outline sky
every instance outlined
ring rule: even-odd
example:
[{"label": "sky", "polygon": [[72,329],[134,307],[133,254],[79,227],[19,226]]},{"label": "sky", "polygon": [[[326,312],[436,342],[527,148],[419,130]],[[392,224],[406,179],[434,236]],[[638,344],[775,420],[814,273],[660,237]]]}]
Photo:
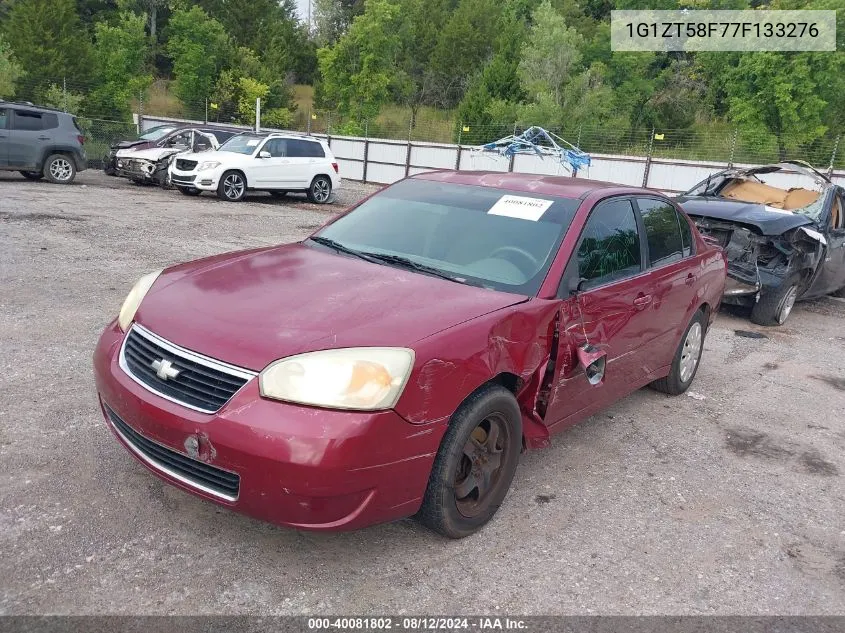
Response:
[{"label": "sky", "polygon": [[298,8],[298,12],[300,17],[304,22],[307,18],[308,8],[308,0],[297,0]]}]

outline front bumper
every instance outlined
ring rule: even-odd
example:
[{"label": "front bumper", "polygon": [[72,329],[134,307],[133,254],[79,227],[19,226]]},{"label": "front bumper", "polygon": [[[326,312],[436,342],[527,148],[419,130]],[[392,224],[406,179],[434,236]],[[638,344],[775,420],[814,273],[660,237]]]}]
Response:
[{"label": "front bumper", "polygon": [[218,169],[199,171],[181,171],[171,167],[169,171],[170,180],[173,185],[179,187],[188,187],[204,191],[216,191],[218,187],[219,181],[222,171]]},{"label": "front bumper", "polygon": [[[311,530],[348,530],[414,515],[420,506],[437,449],[445,429],[445,422],[426,428],[410,424],[394,411],[366,412],[333,411],[278,402],[260,398],[256,379],[251,380],[214,415],[197,412],[154,394],[131,379],[117,364],[123,334],[114,322],[102,334],[94,354],[95,380],[106,423],[118,439],[138,460],[160,478],[188,492],[250,516],[281,525]],[[160,461],[146,459],[109,416],[109,409],[134,433],[176,454],[176,459],[189,460],[186,442],[194,442],[201,448],[194,458],[206,465],[239,476],[237,492],[226,496],[200,486],[191,478],[180,477]]]}]

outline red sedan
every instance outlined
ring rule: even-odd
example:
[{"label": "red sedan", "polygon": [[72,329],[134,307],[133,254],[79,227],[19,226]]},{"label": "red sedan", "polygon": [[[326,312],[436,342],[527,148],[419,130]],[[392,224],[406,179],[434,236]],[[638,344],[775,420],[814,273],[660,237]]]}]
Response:
[{"label": "red sedan", "polygon": [[97,386],[106,423],[126,449],[160,478],[189,492],[257,518],[301,529],[330,530],[351,529],[415,515],[427,526],[453,539],[474,533],[493,516],[509,489],[521,450],[546,446],[551,436],[647,384],[672,395],[684,392],[695,378],[706,333],[717,312],[725,283],[726,263],[722,251],[705,242],[684,213],[670,199],[651,191],[579,179],[496,173],[438,172],[419,175],[381,190],[300,243],[226,254],[179,265],[144,277],[132,289],[119,314],[102,335],[93,357]]}]

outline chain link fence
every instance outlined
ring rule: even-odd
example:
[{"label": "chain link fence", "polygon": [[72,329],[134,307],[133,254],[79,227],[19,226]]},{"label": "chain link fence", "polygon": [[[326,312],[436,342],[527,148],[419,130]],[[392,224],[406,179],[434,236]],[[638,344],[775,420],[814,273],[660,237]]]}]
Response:
[{"label": "chain link fence", "polygon": [[[710,122],[683,129],[636,128],[624,129],[591,125],[551,126],[546,128],[592,155],[632,156],[682,161],[700,161],[724,164],[764,164],[790,159],[805,160],[821,171],[845,169],[845,128],[828,130],[823,137],[810,143],[781,143],[775,134],[743,132],[723,122]],[[245,113],[231,103],[216,103],[211,96],[198,103],[184,104],[172,95],[166,82],[160,81],[131,99],[126,108],[119,112],[96,106],[97,85],[58,80],[45,86],[28,85],[24,80],[18,84],[18,92],[45,105],[75,113],[86,136],[86,147],[92,166],[98,166],[109,146],[119,140],[134,138],[140,130],[144,116],[170,117],[223,125],[254,125],[255,112]],[[479,122],[458,120],[454,111],[388,106],[372,121],[354,121],[335,112],[314,110],[303,107],[294,110],[286,125],[266,125],[271,122],[262,116],[263,128],[280,128],[306,133],[396,140],[405,142],[457,144],[464,146],[475,146],[523,131],[526,126],[511,122]],[[542,120],[531,123],[546,127]]]}]

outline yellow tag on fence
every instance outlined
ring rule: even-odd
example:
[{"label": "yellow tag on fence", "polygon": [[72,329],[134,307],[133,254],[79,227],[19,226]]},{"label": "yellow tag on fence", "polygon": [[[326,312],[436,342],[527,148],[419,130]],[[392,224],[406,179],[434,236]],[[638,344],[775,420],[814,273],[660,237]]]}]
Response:
[{"label": "yellow tag on fence", "polygon": [[658,133],[654,134],[654,139],[657,140],[664,140],[664,135],[663,133],[657,134]]}]

